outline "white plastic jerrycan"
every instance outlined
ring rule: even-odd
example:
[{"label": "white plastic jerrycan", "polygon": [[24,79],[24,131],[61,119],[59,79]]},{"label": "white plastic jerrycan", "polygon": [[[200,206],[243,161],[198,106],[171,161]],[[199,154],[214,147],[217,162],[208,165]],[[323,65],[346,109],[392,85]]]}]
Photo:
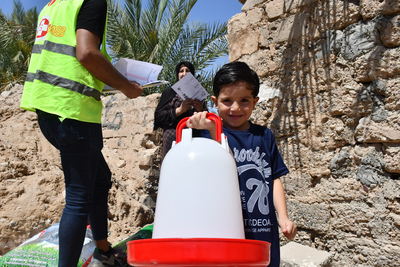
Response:
[{"label": "white plastic jerrycan", "polygon": [[188,118],[183,119],[177,126],[177,137],[170,150],[164,158],[161,169],[154,221],[153,238],[229,238],[244,239],[244,232],[239,187],[236,165],[233,157],[229,152],[229,147],[226,138],[222,132],[222,123],[220,117],[212,113],[208,113],[207,118],[215,121],[218,142],[207,138],[192,138],[192,129],[184,129]]}]

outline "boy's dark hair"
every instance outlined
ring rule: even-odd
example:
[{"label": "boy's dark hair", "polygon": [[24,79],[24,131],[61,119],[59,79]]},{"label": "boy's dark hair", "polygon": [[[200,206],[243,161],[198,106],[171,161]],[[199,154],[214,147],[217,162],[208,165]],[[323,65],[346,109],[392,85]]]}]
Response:
[{"label": "boy's dark hair", "polygon": [[249,88],[252,92],[253,97],[257,97],[259,90],[259,78],[256,72],[251,69],[246,63],[237,61],[238,62],[233,62],[226,64],[216,73],[213,84],[213,92],[216,97],[218,97],[221,89],[223,86],[235,83],[241,81],[248,83]]}]

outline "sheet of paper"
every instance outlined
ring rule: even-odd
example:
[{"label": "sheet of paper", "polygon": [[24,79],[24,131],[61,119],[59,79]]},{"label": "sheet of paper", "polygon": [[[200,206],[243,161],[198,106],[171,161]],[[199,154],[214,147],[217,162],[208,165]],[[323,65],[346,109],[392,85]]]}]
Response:
[{"label": "sheet of paper", "polygon": [[180,80],[172,86],[172,88],[181,98],[185,100],[190,98],[193,99],[198,99],[201,101],[205,99],[209,94],[208,93],[196,78],[190,73],[188,73]]},{"label": "sheet of paper", "polygon": [[142,87],[146,88],[147,87],[151,87],[158,86],[169,83],[170,82],[162,80],[158,80],[156,81],[147,83],[142,85]]},{"label": "sheet of paper", "polygon": [[[159,65],[154,64],[125,58],[121,58],[114,66],[121,74],[129,80],[138,82],[141,86],[146,87],[158,86],[164,84],[169,83],[166,81],[158,80],[158,76],[161,71],[163,67]],[[106,84],[102,92],[107,92],[115,90],[115,89],[107,85]]]}]

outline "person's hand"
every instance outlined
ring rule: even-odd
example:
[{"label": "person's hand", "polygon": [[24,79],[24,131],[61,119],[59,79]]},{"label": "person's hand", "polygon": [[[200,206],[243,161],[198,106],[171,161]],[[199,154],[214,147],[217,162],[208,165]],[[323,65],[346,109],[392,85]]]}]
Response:
[{"label": "person's hand", "polygon": [[192,104],[192,105],[195,109],[198,113],[199,112],[203,111],[203,105],[201,101],[197,99],[193,99]]},{"label": "person's hand", "polygon": [[210,131],[215,129],[215,122],[211,120],[206,118],[206,116],[208,112],[204,111],[205,112],[197,112],[187,120],[186,126],[190,128],[199,129],[205,129]]},{"label": "person's hand", "polygon": [[279,225],[281,228],[283,233],[287,238],[291,240],[296,236],[297,232],[297,228],[296,224],[288,219],[278,220]]},{"label": "person's hand", "polygon": [[175,116],[178,117],[184,113],[192,107],[192,99],[187,99],[183,101],[181,105],[177,108],[175,112]]},{"label": "person's hand", "polygon": [[115,88],[121,91],[123,93],[129,98],[132,99],[141,96],[143,89],[140,85],[140,84],[135,81],[131,81],[128,83],[124,84],[124,86],[120,88]]},{"label": "person's hand", "polygon": [[181,107],[182,111],[182,113],[184,113],[192,107],[192,99],[187,99],[183,101],[180,107]]}]

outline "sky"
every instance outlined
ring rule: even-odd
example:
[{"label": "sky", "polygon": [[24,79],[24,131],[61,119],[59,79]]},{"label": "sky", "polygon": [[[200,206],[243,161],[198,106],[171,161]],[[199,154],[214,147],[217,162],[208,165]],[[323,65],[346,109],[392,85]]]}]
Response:
[{"label": "sky", "polygon": [[[238,13],[241,13],[241,9],[243,5],[237,0],[198,0],[191,12],[189,20],[199,21],[208,23],[215,22],[226,22],[233,16]],[[25,10],[29,9],[36,6],[38,12],[51,0],[20,0]],[[13,8],[14,4],[12,0],[0,0],[0,8],[4,14],[8,15],[12,13]],[[228,62],[228,57],[223,57],[215,62],[215,65],[221,65]],[[122,4],[124,3],[124,0],[117,0]]]}]

